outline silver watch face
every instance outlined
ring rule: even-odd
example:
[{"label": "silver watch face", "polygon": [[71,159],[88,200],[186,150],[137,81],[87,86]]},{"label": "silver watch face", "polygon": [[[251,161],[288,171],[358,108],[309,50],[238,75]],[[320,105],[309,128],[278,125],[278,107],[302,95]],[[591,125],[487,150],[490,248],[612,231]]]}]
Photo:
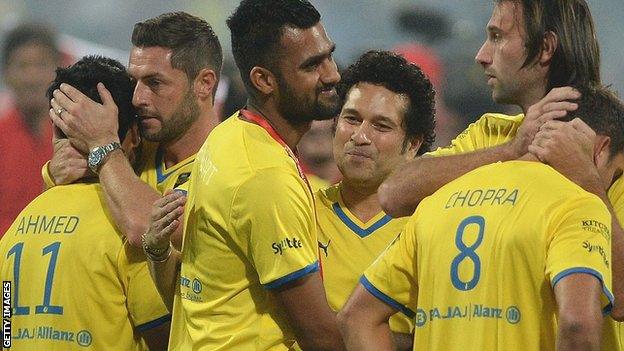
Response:
[{"label": "silver watch face", "polygon": [[96,169],[106,154],[104,149],[101,147],[94,147],[96,148],[92,149],[88,156],[88,165],[92,170]]}]

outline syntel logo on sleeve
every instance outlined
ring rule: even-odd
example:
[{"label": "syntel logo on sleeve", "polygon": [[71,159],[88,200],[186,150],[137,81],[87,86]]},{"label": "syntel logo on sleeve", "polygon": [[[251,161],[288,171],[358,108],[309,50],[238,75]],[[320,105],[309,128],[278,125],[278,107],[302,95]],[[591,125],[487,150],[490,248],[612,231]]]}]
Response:
[{"label": "syntel logo on sleeve", "polygon": [[297,249],[302,247],[303,246],[301,240],[297,239],[298,238],[294,236],[291,238],[286,238],[278,242],[276,242],[272,243],[271,247],[274,254],[277,255],[277,254],[282,255],[284,251],[288,250],[289,249]]}]

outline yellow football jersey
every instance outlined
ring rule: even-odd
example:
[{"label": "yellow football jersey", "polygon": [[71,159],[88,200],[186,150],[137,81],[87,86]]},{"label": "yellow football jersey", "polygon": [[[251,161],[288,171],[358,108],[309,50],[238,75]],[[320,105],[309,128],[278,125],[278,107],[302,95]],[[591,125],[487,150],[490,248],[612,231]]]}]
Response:
[{"label": "yellow football jersey", "polygon": [[295,344],[294,336],[270,291],[318,270],[316,226],[312,193],[299,173],[294,158],[260,126],[243,120],[235,114],[213,130],[198,154],[193,168],[185,214],[185,232],[183,245],[180,285],[174,300],[173,323],[170,350],[286,350]]},{"label": "yellow football jersey", "polygon": [[164,163],[162,151],[158,147],[156,143],[145,142],[142,144],[141,159],[140,159],[142,172],[141,170],[140,178],[151,187],[161,193],[163,193],[167,190],[177,188],[189,181],[193,165],[196,155],[191,156],[171,167],[167,168]]},{"label": "yellow football jersey", "polygon": [[[329,305],[335,311],[340,311],[357,285],[359,278],[365,270],[388,246],[404,228],[408,217],[394,219],[382,212],[364,223],[351,213],[342,200],[340,193],[342,187],[338,184],[319,191],[315,195],[318,226],[318,235],[319,255],[322,268],[324,285]],[[389,320],[392,331],[402,333],[411,333],[413,329],[413,321],[402,314],[397,313]]]},{"label": "yellow football jersey", "polygon": [[507,350],[555,350],[557,306],[553,290],[558,281],[569,274],[584,273],[594,275],[603,285],[603,304],[605,313],[610,309],[614,297],[610,291],[611,277],[611,216],[605,205],[598,197],[585,191],[548,166],[537,162],[511,161],[483,166],[446,185],[422,202],[408,223],[399,240],[367,270],[360,282],[374,295],[415,318],[415,350]]},{"label": "yellow football jersey", "polygon": [[77,183],[49,189],[30,203],[21,213],[0,241],[0,275],[3,281],[11,281],[13,314],[12,319],[12,350],[147,350],[146,345],[137,333],[167,322],[170,317],[151,279],[143,252],[128,245],[112,223],[112,219],[103,207],[103,194],[98,184]]},{"label": "yellow football jersey", "polygon": [[[516,135],[518,128],[524,119],[524,115],[507,116],[503,114],[487,113],[474,123],[470,124],[469,127],[456,137],[448,147],[440,148],[427,154],[431,156],[445,156],[469,152],[502,144],[509,141]],[[620,333],[621,325],[608,316],[606,322],[603,328],[602,350],[611,351],[624,350],[624,333]],[[610,188],[608,192],[608,196],[614,208],[617,217],[620,224],[624,226],[624,177],[620,177]]]}]

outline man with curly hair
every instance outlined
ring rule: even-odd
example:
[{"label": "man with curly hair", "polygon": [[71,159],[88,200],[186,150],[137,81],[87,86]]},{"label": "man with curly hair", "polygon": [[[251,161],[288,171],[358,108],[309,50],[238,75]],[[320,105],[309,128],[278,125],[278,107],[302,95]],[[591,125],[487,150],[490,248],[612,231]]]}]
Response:
[{"label": "man with curly hair", "polygon": [[[417,66],[408,63],[404,58],[393,53],[381,51],[369,51],[343,73],[338,92],[344,102],[340,115],[336,119],[333,147],[334,158],[343,177],[339,184],[318,191],[315,195],[319,232],[319,254],[323,269],[324,285],[330,307],[336,311],[340,310],[355,287],[361,274],[398,235],[406,224],[407,218],[393,219],[382,210],[377,195],[377,189],[387,175],[399,165],[429,150],[434,138],[434,94],[431,83]],[[412,341],[413,321],[401,312],[389,319],[398,349],[411,349]]]}]

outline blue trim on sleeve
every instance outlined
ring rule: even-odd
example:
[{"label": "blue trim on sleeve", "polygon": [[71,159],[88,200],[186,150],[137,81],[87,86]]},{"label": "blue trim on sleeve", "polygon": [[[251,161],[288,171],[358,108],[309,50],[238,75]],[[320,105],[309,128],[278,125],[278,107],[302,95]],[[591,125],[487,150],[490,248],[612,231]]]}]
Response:
[{"label": "blue trim on sleeve", "polygon": [[136,327],[135,328],[136,331],[143,332],[148,330],[159,326],[167,322],[171,321],[171,314],[168,314],[164,316],[154,320],[140,325]]},{"label": "blue trim on sleeve", "polygon": [[607,298],[609,302],[607,306],[603,307],[603,315],[609,315],[612,309],[614,300],[614,295],[608,289],[604,283],[604,280],[600,272],[590,268],[584,267],[573,267],[565,270],[559,273],[551,280],[551,285],[554,290],[555,285],[562,279],[570,274],[581,273],[589,274],[597,278],[600,282],[603,288],[603,292]]},{"label": "blue trim on sleeve", "polygon": [[317,261],[305,267],[294,272],[288,274],[269,283],[263,285],[265,289],[273,289],[278,288],[290,282],[298,279],[304,276],[319,270],[319,265],[318,261]]},{"label": "blue trim on sleeve", "polygon": [[384,302],[393,308],[401,312],[411,319],[415,317],[415,312],[390,297],[379,290],[363,275],[362,275],[359,281],[366,289],[368,291],[377,298]]},{"label": "blue trim on sleeve", "polygon": [[367,228],[362,228],[355,223],[348,217],[344,211],[340,206],[338,202],[332,204],[333,209],[336,214],[343,223],[356,234],[362,238],[366,237],[390,221],[393,218],[387,214],[369,227]]}]

